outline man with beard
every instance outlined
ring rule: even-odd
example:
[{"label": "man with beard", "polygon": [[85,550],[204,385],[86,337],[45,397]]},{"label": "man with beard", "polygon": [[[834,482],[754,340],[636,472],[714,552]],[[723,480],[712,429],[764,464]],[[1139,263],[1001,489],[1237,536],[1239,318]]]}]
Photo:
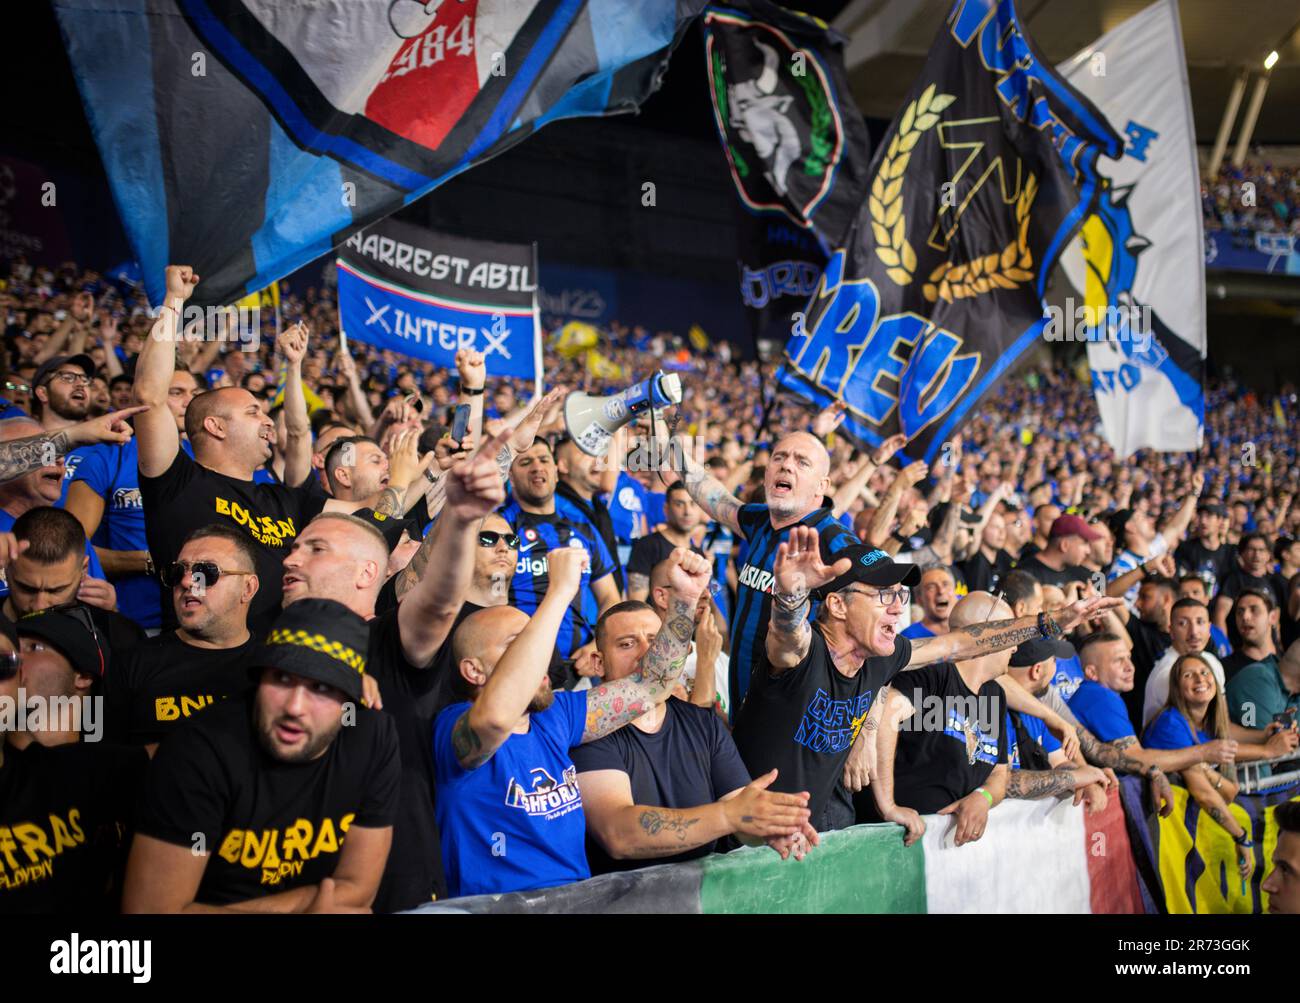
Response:
[{"label": "man with beard", "polygon": [[439,795],[437,809],[450,890],[453,895],[496,894],[567,884],[591,876],[585,852],[585,817],[570,748],[603,738],[666,701],[678,681],[693,628],[694,610],[711,577],[709,560],[682,548],[672,553],[670,612],[633,674],[585,691],[554,693],[547,677],[549,656],[568,607],[579,590],[587,554],[565,546],[552,552],[548,590],[532,617],[504,606],[475,613],[458,628],[454,641],[462,691],[470,699],[442,710],[435,724],[433,745]]},{"label": "man with beard", "polygon": [[1206,501],[1198,505],[1195,516],[1194,537],[1179,544],[1174,553],[1180,575],[1193,574],[1205,581],[1207,594],[1214,595],[1233,566],[1232,549],[1223,539],[1229,522],[1227,510],[1221,503]]},{"label": "man with beard", "polygon": [[148,773],[127,870],[122,911],[132,913],[368,911],[375,897],[387,859],[397,807],[400,769],[396,729],[391,717],[361,706],[368,634],[364,620],[335,601],[306,598],[287,607],[250,660],[258,680],[252,696],[229,700],[204,712],[161,745]]},{"label": "man with beard", "polygon": [[[310,432],[300,373],[307,344],[306,328],[298,324],[281,333],[276,345],[285,357],[286,464],[283,484],[256,483],[253,473],[271,457],[274,426],[252,394],[241,388],[227,387],[198,394],[189,403],[184,421],[195,459],[182,451],[173,414],[166,405],[174,370],[178,314],[200,279],[189,266],[168,266],[163,311],[137,360],[135,390],[140,403],[151,408],[136,418],[140,483],[150,553],[160,568],[174,562],[184,539],[193,531],[216,520],[247,533],[256,546],[259,589],[250,612],[250,624],[255,631],[266,630],[281,602],[281,561],[299,530],[321,510],[326,497],[306,481],[310,470]],[[174,626],[171,604],[163,609],[165,625]]]},{"label": "man with beard", "polygon": [[1288,583],[1271,570],[1271,551],[1266,537],[1259,533],[1248,533],[1242,536],[1237,546],[1237,565],[1226,573],[1214,602],[1212,620],[1223,631],[1227,632],[1227,619],[1235,599],[1247,589],[1265,590],[1273,594],[1276,605],[1281,606],[1285,603],[1288,593]]},{"label": "man with beard", "polygon": [[[69,356],[57,356],[48,360],[37,369],[32,382],[34,415],[46,433],[57,432],[90,417],[91,387],[95,373],[94,363],[89,355],[80,354]],[[62,508],[67,488],[81,459],[81,450],[73,450],[65,459],[65,474],[58,504]]]},{"label": "man with beard", "polygon": [[[1097,538],[1097,534],[1081,517],[1074,515],[1060,515],[1052,521],[1047,534],[1047,546],[1032,556],[1021,558],[1015,569],[1031,574],[1043,584],[1064,588],[1071,581],[1088,581],[1088,571],[1082,566],[1089,554],[1089,545]],[[1035,513],[1046,511],[1055,506],[1049,506]]]},{"label": "man with beard", "polygon": [[613,572],[615,561],[596,529],[567,504],[561,506],[556,497],[557,467],[549,445],[541,439],[515,458],[509,471],[513,497],[499,512],[520,536],[516,573],[511,583],[510,603],[528,615],[537,609],[549,586],[549,555],[564,548],[581,548],[590,555],[588,570],[583,571],[583,584],[564,618],[557,645],[562,657],[589,660],[594,653],[594,625],[601,611],[621,599]]},{"label": "man with beard", "polygon": [[911,639],[939,636],[948,632],[948,618],[955,601],[955,580],[949,568],[943,565],[926,565],[921,571],[918,600],[922,610],[922,618],[912,623],[901,632],[901,636]]},{"label": "man with beard", "polygon": [[[733,736],[752,777],[776,767],[780,773],[772,789],[788,793],[809,791],[813,825],[819,832],[853,824],[853,805],[835,789],[856,742],[874,740],[875,723],[867,721],[880,690],[904,670],[937,662],[958,661],[1010,648],[1035,636],[1059,637],[1076,623],[1119,604],[1108,598],[1083,599],[1054,613],[979,623],[935,637],[912,640],[898,636],[898,624],[911,587],[919,580],[919,568],[894,562],[885,553],[857,545],[831,567],[821,561],[818,534],[812,527],[799,526],[778,549],[771,619],[760,670],[755,673],[752,692],[739,714]],[[1013,684],[1006,695],[1014,709],[1035,710],[1038,703]],[[810,602],[815,596],[822,604],[810,620]]]},{"label": "man with beard", "polygon": [[[745,562],[738,575],[737,596],[731,620],[729,688],[733,710],[742,706],[754,671],[764,658],[764,638],[772,612],[774,570],[778,549],[796,526],[813,529],[819,537],[822,560],[831,561],[850,547],[861,548],[856,537],[835,518],[831,509],[822,504],[829,491],[830,456],[820,441],[808,432],[796,432],[776,442],[764,473],[764,504],[743,505],[729,490],[694,459],[688,444],[673,439],[686,465],[681,477],[692,497],[713,519],[745,537],[747,544]],[[675,474],[664,470],[670,480]]]},{"label": "man with beard", "polygon": [[106,732],[111,741],[155,745],[198,712],[230,697],[242,695],[250,686],[245,669],[255,641],[247,626],[248,611],[259,586],[254,548],[246,536],[227,526],[213,524],[195,531],[184,543],[175,563],[164,571],[180,627],[144,641],[119,659],[105,685]]},{"label": "man with beard", "polygon": [[692,498],[684,485],[679,482],[672,485],[666,493],[664,528],[634,541],[628,567],[628,599],[648,601],[651,572],[674,548],[687,547],[703,555],[704,550],[693,543],[693,535],[703,520],[703,512]]}]

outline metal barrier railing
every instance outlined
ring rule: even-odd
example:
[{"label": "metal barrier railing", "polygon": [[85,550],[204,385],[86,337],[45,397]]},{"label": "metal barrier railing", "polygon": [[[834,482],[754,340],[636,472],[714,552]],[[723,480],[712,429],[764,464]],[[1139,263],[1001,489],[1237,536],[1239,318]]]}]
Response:
[{"label": "metal barrier railing", "polygon": [[[1292,752],[1283,756],[1271,759],[1236,764],[1237,779],[1240,794],[1254,794],[1300,782],[1300,753]],[[1269,775],[1263,775],[1263,767],[1269,767]],[[1273,768],[1284,764],[1287,769],[1279,770]]]}]

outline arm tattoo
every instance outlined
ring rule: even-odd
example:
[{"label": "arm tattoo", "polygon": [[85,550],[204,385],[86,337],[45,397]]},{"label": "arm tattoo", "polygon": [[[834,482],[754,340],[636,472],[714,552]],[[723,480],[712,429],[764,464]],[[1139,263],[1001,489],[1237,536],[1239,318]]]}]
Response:
[{"label": "arm tattoo", "polygon": [[686,843],[689,828],[700,821],[699,817],[685,817],[682,812],[667,810],[648,810],[642,812],[639,817],[639,823],[642,830],[653,837],[664,833],[674,836],[679,843]]},{"label": "arm tattoo", "polygon": [[648,593],[650,580],[648,575],[643,574],[628,572],[628,582],[629,594],[633,591],[640,591]]},{"label": "arm tattoo", "polygon": [[1124,736],[1115,740],[1111,743],[1117,750],[1122,751],[1137,743],[1137,736],[1130,735]]},{"label": "arm tattoo", "polygon": [[453,749],[459,763],[467,770],[477,769],[491,757],[483,752],[481,740],[469,722],[469,711],[465,711],[453,727],[451,738]]},{"label": "arm tattoo", "polygon": [[587,695],[586,726],[582,741],[587,743],[614,731],[666,700],[679,679],[689,651],[689,644],[694,628],[694,603],[688,603],[674,595],[670,600],[668,613],[655,639],[638,664],[636,672],[629,676],[591,689]]},{"label": "arm tattoo", "polygon": [[394,488],[390,487],[383,490],[373,509],[376,513],[392,517],[402,515],[403,502],[402,495]]},{"label": "arm tattoo", "polygon": [[[1087,762],[1098,767],[1108,767],[1120,772],[1150,777],[1157,769],[1130,757],[1117,745],[1099,742],[1083,725],[1079,724],[1076,729],[1080,744],[1080,750]],[[1135,737],[1129,737],[1133,740],[1126,743],[1125,748],[1137,741]]]},{"label": "arm tattoo", "polygon": [[1208,809],[1208,814],[1221,826],[1226,830],[1228,829],[1228,822],[1225,812],[1217,806],[1213,806]]},{"label": "arm tattoo", "polygon": [[1011,770],[1007,783],[1006,798],[1037,799],[1048,797],[1061,797],[1074,792],[1074,779],[1069,770],[1034,771],[1020,770]]},{"label": "arm tattoo", "polygon": [[507,444],[503,446],[497,455],[496,461],[499,472],[504,481],[508,478],[510,469],[513,461],[514,455],[511,446]]},{"label": "arm tattoo", "polygon": [[394,587],[396,598],[400,601],[420,580],[428,568],[438,535],[435,529],[428,534],[415,554],[404,569],[397,574]]},{"label": "arm tattoo", "polygon": [[724,485],[707,473],[705,469],[688,459],[684,482],[690,495],[702,507],[717,521],[734,529],[738,524],[738,512],[742,503],[728,491]]},{"label": "arm tattoo", "polygon": [[1017,620],[1002,620],[972,625],[940,636],[913,641],[911,658],[906,668],[912,669],[940,661],[961,661],[1017,646],[1023,642],[1040,636],[1036,621],[1026,626],[1016,626]]},{"label": "arm tattoo", "polygon": [[59,457],[67,453],[69,447],[67,431],[61,431],[51,434],[38,434],[0,444],[0,482],[11,480],[43,467],[53,465]]}]

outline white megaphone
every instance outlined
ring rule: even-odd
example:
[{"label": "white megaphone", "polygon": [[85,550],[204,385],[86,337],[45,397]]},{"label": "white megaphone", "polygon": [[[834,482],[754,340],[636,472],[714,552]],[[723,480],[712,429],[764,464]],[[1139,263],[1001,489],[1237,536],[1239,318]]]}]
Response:
[{"label": "white megaphone", "polygon": [[565,399],[564,416],[567,434],[581,450],[589,455],[601,457],[607,454],[614,434],[620,428],[651,408],[659,409],[682,401],[680,375],[660,372],[632,386],[618,394],[606,397],[590,395],[579,391],[572,392]]}]

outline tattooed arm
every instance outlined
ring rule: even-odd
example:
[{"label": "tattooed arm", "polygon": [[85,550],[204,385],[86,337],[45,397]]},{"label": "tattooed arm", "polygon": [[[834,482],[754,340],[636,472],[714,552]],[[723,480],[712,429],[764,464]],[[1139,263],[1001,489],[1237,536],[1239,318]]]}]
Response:
[{"label": "tattooed arm", "polygon": [[55,433],[33,435],[0,444],[0,482],[9,481],[46,466],[53,466],[59,457],[63,456],[73,447],[69,441],[68,430],[64,429]]},{"label": "tattooed arm", "polygon": [[588,560],[587,551],[576,548],[557,548],[548,554],[549,582],[547,591],[527,624],[505,650],[470,707],[453,726],[451,740],[456,757],[463,769],[472,770],[487,762],[520,722],[546,676],[560,627],[567,611],[580,586],[582,571]]},{"label": "tattooed arm", "polygon": [[629,676],[588,690],[586,726],[582,740],[583,745],[614,731],[667,700],[680,678],[694,629],[694,613],[699,597],[707,586],[710,574],[710,561],[686,548],[675,548],[666,560],[670,562],[669,581],[671,590],[667,614],[655,639],[638,664],[636,672]]},{"label": "tattooed arm", "polygon": [[388,487],[381,492],[373,507],[374,512],[391,517],[399,517],[404,514],[402,493],[392,487]]},{"label": "tattooed arm", "polygon": [[1071,763],[1065,762],[1053,769],[1044,771],[1016,769],[1010,770],[1007,781],[1006,798],[1037,799],[1048,797],[1065,797],[1093,784],[1106,785],[1107,779],[1099,769],[1089,766],[1077,768]]},{"label": "tattooed arm", "polygon": [[1231,815],[1221,789],[1216,789],[1214,785],[1219,775],[1211,770],[1187,769],[1183,774],[1183,780],[1189,792],[1204,812],[1212,818],[1235,839],[1241,837],[1245,832],[1245,828]]},{"label": "tattooed arm", "polygon": [[765,641],[766,656],[772,676],[778,675],[799,665],[807,655],[811,644],[811,628],[808,621],[809,608],[809,590],[829,583],[849,570],[850,562],[844,557],[833,566],[824,565],[820,556],[820,535],[811,527],[795,526],[789,532],[787,540],[778,546],[773,569],[774,583],[769,628]]},{"label": "tattooed arm", "polygon": [[682,479],[691,497],[716,521],[736,532],[740,531],[738,513],[742,504],[724,485],[711,475],[691,454],[691,450],[679,439],[675,438],[684,466]]},{"label": "tattooed arm", "polygon": [[[1014,647],[1026,641],[1040,636],[1037,616],[1027,616],[1015,619],[976,624],[942,635],[913,641],[911,658],[906,668],[911,669],[941,661],[962,661]],[[1058,637],[1082,620],[1095,617],[1103,610],[1122,604],[1123,600],[1116,598],[1095,597],[1078,601],[1043,617],[1049,636]]]},{"label": "tattooed arm", "polygon": [[628,600],[635,600],[646,601],[649,594],[650,579],[648,575],[628,571]]}]

